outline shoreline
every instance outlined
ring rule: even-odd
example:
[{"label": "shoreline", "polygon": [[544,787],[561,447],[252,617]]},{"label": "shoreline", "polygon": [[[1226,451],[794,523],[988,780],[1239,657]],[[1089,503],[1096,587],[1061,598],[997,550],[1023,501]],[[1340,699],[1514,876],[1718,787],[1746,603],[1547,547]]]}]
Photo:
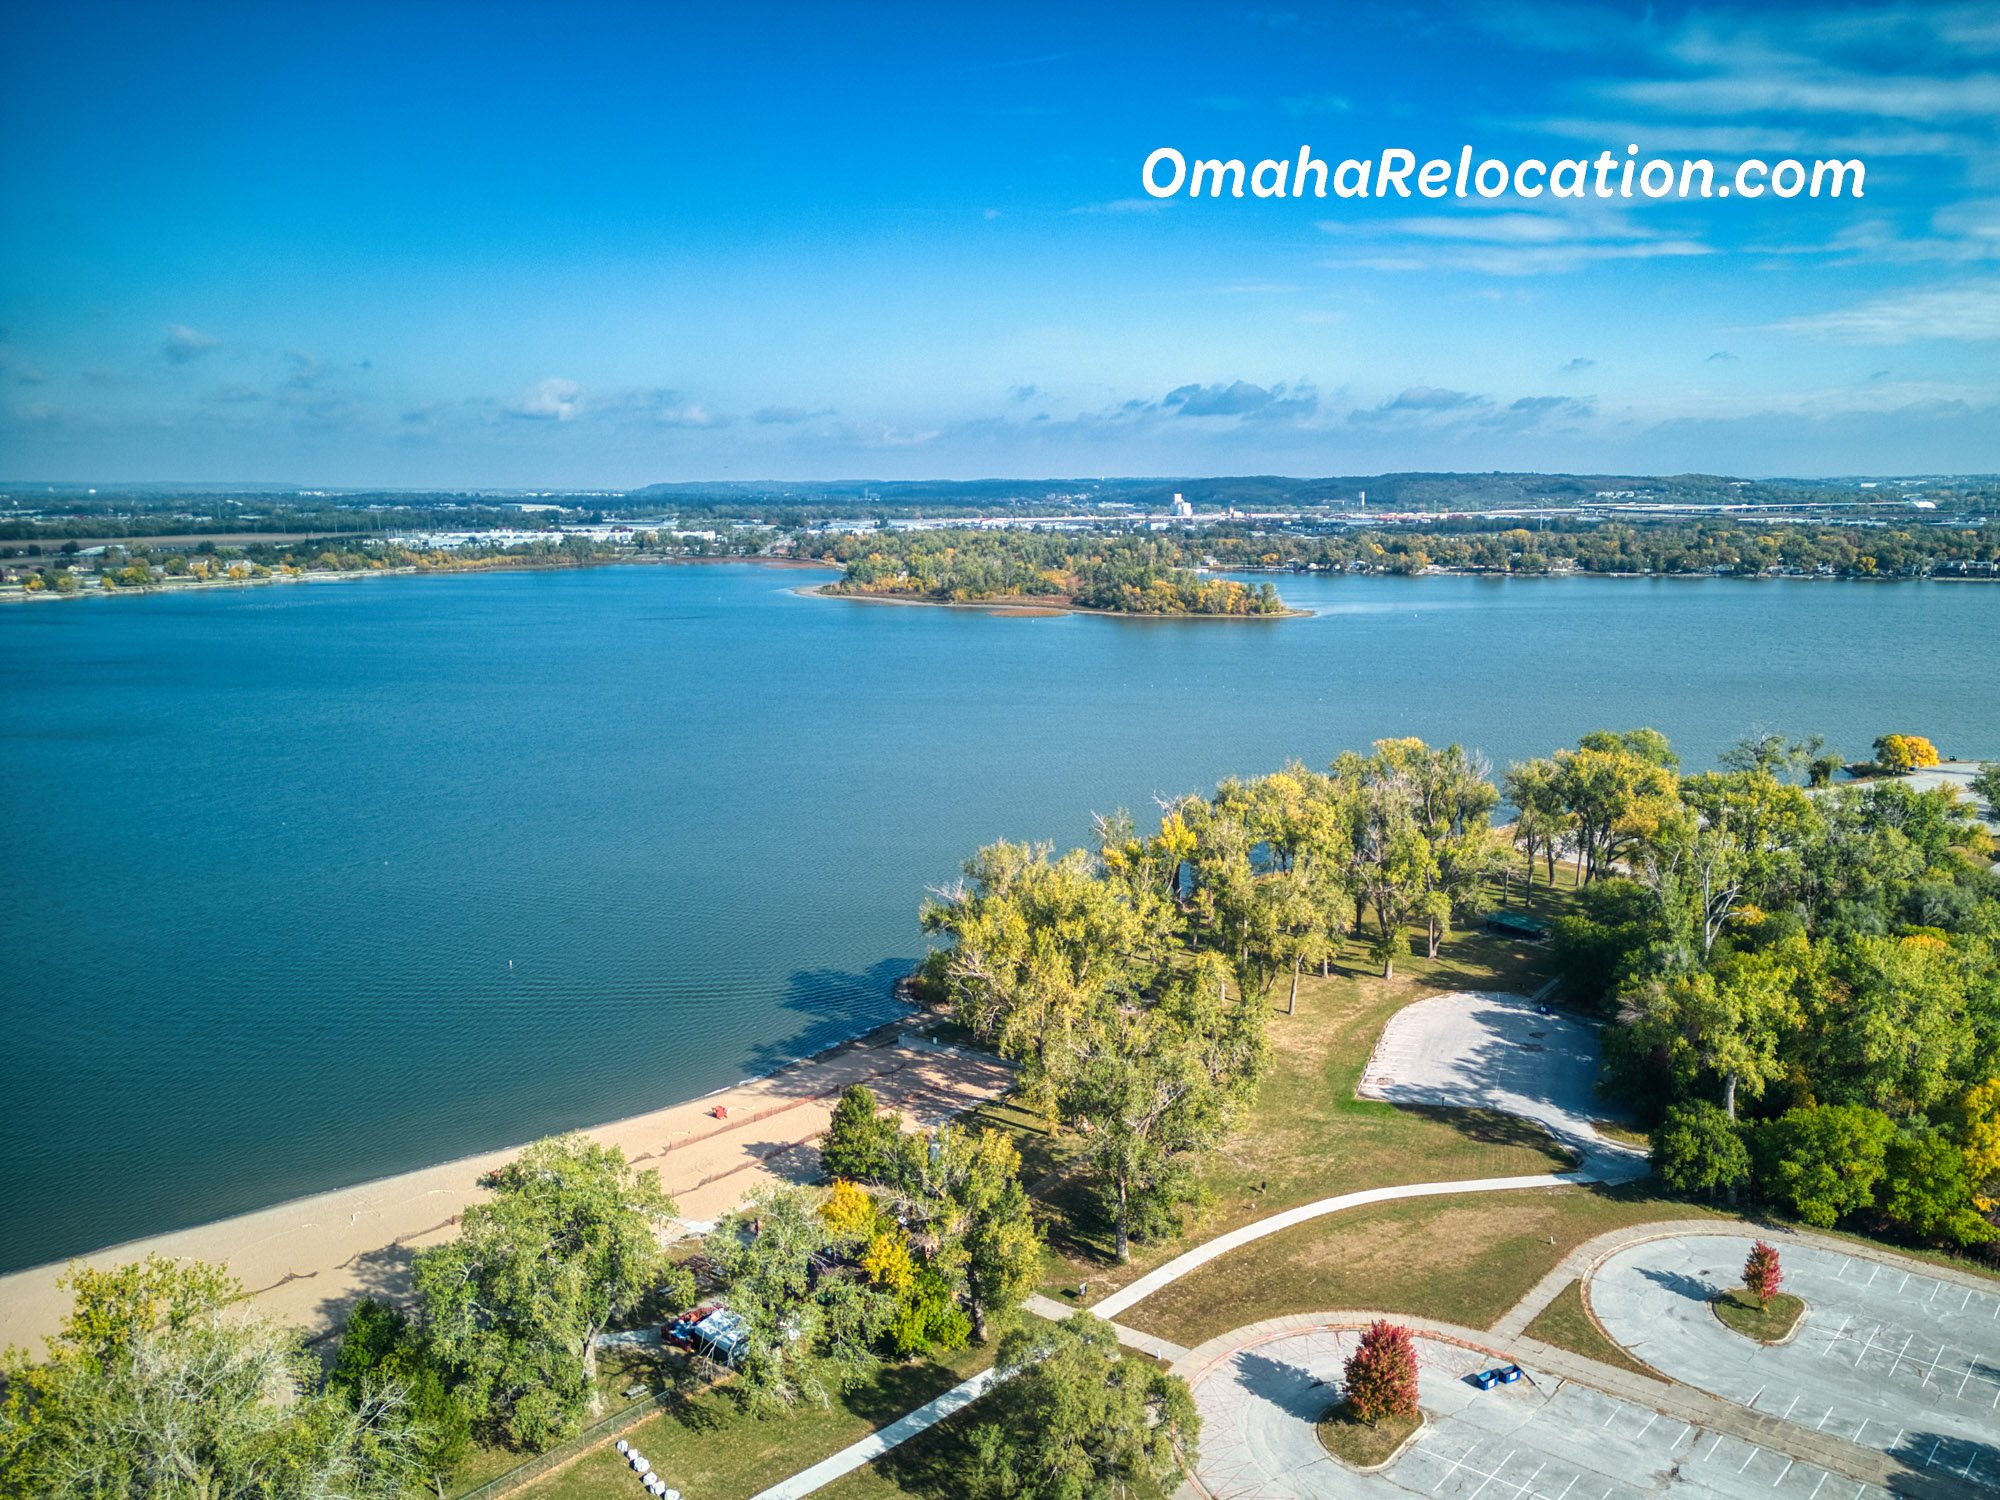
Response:
[{"label": "shoreline", "polygon": [[255,577],[212,579],[162,584],[81,589],[66,594],[50,591],[30,592],[18,586],[0,591],[0,604],[22,604],[125,596],[145,598],[215,590],[256,588],[278,585],[342,583],[389,577],[458,577],[500,572],[560,572],[602,567],[645,566],[702,566],[736,563],[786,570],[802,569],[839,571],[836,565],[805,559],[752,556],[692,557],[633,557],[594,559],[584,563],[530,559],[503,559],[461,567],[432,568],[409,566],[376,569],[326,570]]},{"label": "shoreline", "polygon": [[1315,611],[1288,607],[1274,613],[1230,614],[1188,612],[1154,613],[1100,609],[1076,605],[1055,595],[1045,600],[1027,596],[1002,596],[987,600],[938,600],[904,595],[833,592],[825,585],[791,590],[796,595],[844,602],[968,610],[1026,618],[1039,618],[1073,615],[1140,621],[1266,621],[1313,617]]},{"label": "shoreline", "polygon": [[[385,577],[453,577],[498,572],[552,572],[604,567],[749,565],[784,570],[842,571],[840,565],[815,559],[761,556],[669,557],[638,556],[596,559],[583,563],[512,559],[458,568],[405,567],[346,571],[324,571],[259,578],[215,579],[131,587],[78,589],[75,593],[29,592],[17,586],[0,590],[0,606],[120,596],[160,597],[192,592],[298,584],[342,583]],[[1747,583],[1790,582],[1884,584],[2000,584],[2000,575],[1859,575],[1626,572],[1579,570],[1533,574],[1432,566],[1419,574],[1356,573],[1244,565],[1203,571],[1317,579],[1367,581],[1377,578],[1450,578],[1537,582],[1577,579],[1656,580],[1678,582],[1721,580]],[[1272,614],[1154,614],[1098,609],[1016,595],[982,601],[935,600],[908,596],[830,593],[824,586],[791,590],[798,595],[855,602],[979,610],[998,615],[1031,618],[1074,614],[1128,620],[1276,620],[1314,617],[1318,611],[1289,607]]]},{"label": "shoreline", "polygon": [[[0,1274],[0,1346],[20,1345],[37,1354],[69,1308],[55,1281],[72,1265],[112,1266],[153,1254],[223,1262],[244,1284],[255,1311],[324,1339],[338,1328],[351,1304],[365,1296],[406,1299],[413,1255],[450,1237],[464,1209],[488,1197],[477,1179],[520,1153],[527,1141],[304,1196],[205,1223],[136,1237],[89,1252]],[[1012,1071],[996,1057],[930,1041],[924,1012],[915,1009],[771,1071],[631,1116],[579,1128],[579,1132],[625,1151],[628,1161],[655,1170],[679,1211],[679,1233],[694,1234],[768,1182],[805,1180],[817,1172],[817,1146],[841,1089],[862,1081],[912,1126],[935,1126],[1000,1093],[1011,1083]]]}]

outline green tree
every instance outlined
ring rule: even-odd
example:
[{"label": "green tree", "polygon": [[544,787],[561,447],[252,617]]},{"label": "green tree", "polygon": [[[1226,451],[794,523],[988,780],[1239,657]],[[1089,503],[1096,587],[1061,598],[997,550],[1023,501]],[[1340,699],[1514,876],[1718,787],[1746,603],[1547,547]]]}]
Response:
[{"label": "green tree", "polygon": [[1947,1138],[1932,1129],[1901,1132],[1889,1148],[1881,1191],[1881,1209],[1888,1219],[1919,1238],[1960,1248],[2000,1239],[2000,1231],[1979,1212],[1965,1154]]},{"label": "green tree", "polygon": [[1872,1205],[1875,1188],[1885,1169],[1888,1147],[1896,1132],[1892,1122],[1880,1112],[1860,1106],[1834,1105],[1797,1108],[1757,1126],[1752,1137],[1759,1189],[1806,1223],[1825,1228]]},{"label": "green tree", "polygon": [[1585,881],[1601,880],[1651,837],[1661,821],[1677,809],[1677,780],[1671,763],[1672,753],[1654,731],[1644,730],[1616,736],[1603,731],[1584,737],[1577,751],[1557,751],[1554,758],[1558,768],[1557,785],[1583,862]]},{"label": "green tree", "polygon": [[1983,816],[1989,820],[2000,820],[2000,762],[1984,762],[1971,779],[1970,786],[1983,809]]},{"label": "green tree", "polygon": [[270,1496],[345,1496],[362,1500],[394,1500],[417,1475],[405,1390],[387,1382],[358,1403],[321,1388],[318,1364],[293,1332],[235,1310],[243,1289],[218,1266],[151,1258],[109,1271],[75,1269],[58,1284],[72,1295],[73,1308],[39,1364],[11,1350],[0,1367],[0,1494],[66,1500],[159,1496],[164,1500],[261,1500]]},{"label": "green tree", "polygon": [[1800,1009],[1792,991],[1796,976],[1779,955],[1761,954],[1742,956],[1718,971],[1697,970],[1648,983],[1633,1000],[1630,1024],[1640,1041],[1653,1041],[1666,1050],[1671,1065],[1686,1076],[1709,1073],[1721,1082],[1725,1115],[1734,1121],[1739,1090],[1757,1098],[1782,1068],[1780,1043],[1799,1022]]},{"label": "green tree", "polygon": [[1546,868],[1546,883],[1553,887],[1556,861],[1570,832],[1571,818],[1564,804],[1559,778],[1560,768],[1554,760],[1544,757],[1513,765],[1506,771],[1503,783],[1506,796],[1516,809],[1512,835],[1526,856],[1526,888],[1531,901],[1536,857],[1540,853]]},{"label": "green tree", "polygon": [[1052,860],[1049,847],[1001,844],[984,847],[966,866],[966,880],[923,909],[924,927],[951,940],[928,960],[930,976],[943,987],[963,1024],[1022,1068],[1018,1085],[1025,1103],[1053,1118],[1057,1099],[1077,1058],[1080,1034],[1105,998],[1143,987],[1160,957],[1169,924],[1164,901],[1159,894],[1131,881],[1104,879],[1101,863],[1080,851]]},{"label": "green tree", "polygon": [[926,1261],[943,1279],[951,1295],[963,1301],[974,1335],[983,1342],[992,1330],[1008,1321],[1033,1289],[1040,1270],[1042,1243],[1029,1199],[1019,1180],[1020,1157],[1010,1138],[994,1129],[973,1132],[946,1125],[924,1137],[905,1138],[894,1175],[895,1219],[929,1246]]},{"label": "green tree", "polygon": [[842,1091],[827,1129],[820,1139],[822,1165],[828,1177],[858,1182],[880,1182],[891,1167],[901,1129],[899,1117],[879,1114],[875,1094],[863,1084],[852,1084]]},{"label": "green tree", "polygon": [[1104,1009],[1091,1029],[1083,1061],[1065,1101],[1068,1113],[1088,1130],[1083,1154],[1109,1206],[1119,1261],[1129,1261],[1131,1238],[1165,1232],[1201,1193],[1193,1159],[1222,1139],[1253,1091],[1264,1061],[1263,1010],[1253,1000],[1227,997],[1220,960],[1206,954],[1169,982],[1158,999],[1144,1006]]},{"label": "green tree", "polygon": [[997,1367],[1009,1378],[992,1396],[996,1416],[970,1434],[974,1457],[964,1478],[973,1500],[1119,1500],[1132,1494],[1167,1493],[1177,1482],[1181,1466],[1196,1462],[1200,1419],[1185,1382],[1141,1358],[1123,1354],[1109,1325],[1081,1311],[1060,1322],[1019,1327],[1001,1342]]},{"label": "green tree", "polygon": [[1718,1106],[1703,1100],[1670,1106],[1652,1136],[1651,1159],[1656,1172],[1670,1189],[1681,1193],[1704,1194],[1712,1200],[1720,1190],[1731,1194],[1750,1177],[1750,1157],[1740,1127]]},{"label": "green tree", "polygon": [[653,1295],[683,1302],[692,1289],[688,1274],[665,1263],[658,1236],[676,1212],[653,1171],[635,1172],[620,1151],[573,1134],[537,1142],[493,1176],[494,1199],[465,1210],[456,1239],[418,1254],[413,1272],[436,1358],[463,1390],[477,1418],[490,1421],[512,1441],[540,1451],[573,1432],[595,1404],[596,1337]]},{"label": "green tree", "polygon": [[752,1411],[808,1404],[823,1407],[875,1367],[874,1346],[889,1332],[903,1296],[916,1282],[916,1269],[905,1244],[902,1263],[910,1273],[886,1272],[867,1283],[841,1278],[816,1287],[812,1260],[831,1243],[831,1232],[820,1209],[820,1195],[807,1188],[780,1186],[763,1189],[717,1225],[704,1244],[725,1286],[729,1309],[744,1320],[747,1340],[735,1363],[735,1392]]},{"label": "green tree", "polygon": [[349,1311],[326,1387],[360,1411],[386,1391],[401,1390],[408,1421],[411,1457],[418,1476],[442,1497],[449,1479],[472,1451],[472,1413],[468,1403],[437,1366],[424,1335],[401,1310],[374,1298],[364,1298]]}]

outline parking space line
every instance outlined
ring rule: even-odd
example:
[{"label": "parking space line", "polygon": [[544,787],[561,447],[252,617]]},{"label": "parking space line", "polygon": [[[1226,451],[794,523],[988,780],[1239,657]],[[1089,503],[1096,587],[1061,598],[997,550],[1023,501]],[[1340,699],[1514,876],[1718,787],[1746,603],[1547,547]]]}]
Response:
[{"label": "parking space line", "polygon": [[1783,1414],[1780,1419],[1788,1421],[1802,1396],[1801,1394],[1795,1394],[1794,1398]]},{"label": "parking space line", "polygon": [[1749,1450],[1743,1463],[1737,1471],[1741,1474],[1746,1471],[1750,1464],[1764,1450],[1754,1444],[1749,1446]]},{"label": "parking space line", "polygon": [[1826,1421],[1830,1419],[1834,1411],[1834,1407],[1830,1406],[1819,1422],[1815,1424],[1814,1431],[1818,1431],[1822,1429]]},{"label": "parking space line", "polygon": [[1936,1457],[1938,1451],[1942,1444],[1943,1439],[1941,1435],[1934,1442],[1933,1448],[1930,1453],[1926,1458],[1924,1467],[1928,1468],[1932,1465]]},{"label": "parking space line", "polygon": [[1659,1413],[1656,1411],[1650,1414],[1646,1423],[1635,1436],[1635,1441],[1643,1438],[1653,1424],[1657,1421]]},{"label": "parking space line", "polygon": [[1906,1272],[1902,1283],[1900,1283],[1897,1291],[1897,1295],[1901,1295],[1907,1286],[1907,1283],[1913,1273]]},{"label": "parking space line", "polygon": [[1579,1476],[1573,1475],[1564,1489],[1554,1500],[1565,1500],[1571,1488],[1573,1488]]},{"label": "parking space line", "polygon": [[1715,1435],[1715,1442],[1709,1451],[1708,1460],[1713,1460],[1723,1441],[1723,1436],[1719,1431]]},{"label": "parking space line", "polygon": [[1821,1358],[1832,1352],[1833,1348],[1845,1334],[1847,1328],[1852,1321],[1853,1314],[1849,1313],[1844,1318],[1839,1330],[1834,1333],[1827,1346],[1821,1352]]},{"label": "parking space line", "polygon": [[1941,1348],[1931,1363],[1930,1367],[1920,1381],[1920,1385],[1927,1385],[1929,1380],[1935,1373],[1938,1365],[1943,1359],[1946,1354],[1950,1352],[1948,1348]]},{"label": "parking space line", "polygon": [[1818,1494],[1820,1489],[1824,1484],[1828,1476],[1827,1472],[1822,1471],[1820,1479],[1806,1500],[1815,1500]]},{"label": "parking space line", "polygon": [[1914,1337],[1914,1333],[1907,1337],[1904,1345],[1895,1355],[1892,1364],[1891,1377],[1898,1373],[1902,1362],[1903,1354],[1908,1348]]},{"label": "parking space line", "polygon": [[1772,1483],[1772,1488],[1776,1488],[1784,1479],[1789,1474],[1790,1470],[1794,1465],[1794,1460],[1788,1458],[1785,1467]]},{"label": "parking space line", "polygon": [[1880,1327],[1870,1331],[1867,1341],[1862,1348],[1855,1362],[1855,1368],[1859,1368],[1862,1361],[1871,1347],[1876,1333],[1880,1332]]}]

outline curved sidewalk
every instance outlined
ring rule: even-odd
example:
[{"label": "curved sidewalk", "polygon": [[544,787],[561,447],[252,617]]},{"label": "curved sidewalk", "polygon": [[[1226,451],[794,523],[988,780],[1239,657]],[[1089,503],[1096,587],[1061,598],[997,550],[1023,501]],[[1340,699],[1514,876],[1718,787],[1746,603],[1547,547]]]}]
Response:
[{"label": "curved sidewalk", "polygon": [[[1348,1209],[1381,1202],[1444,1195],[1583,1185],[1599,1180],[1589,1172],[1409,1184],[1358,1191],[1305,1204],[1242,1227],[1178,1256],[1086,1309],[1106,1321],[1169,1284],[1234,1249],[1302,1223]],[[990,1368],[877,1432],[755,1496],[751,1500],[798,1500],[877,1458],[953,1414],[999,1381]]]}]

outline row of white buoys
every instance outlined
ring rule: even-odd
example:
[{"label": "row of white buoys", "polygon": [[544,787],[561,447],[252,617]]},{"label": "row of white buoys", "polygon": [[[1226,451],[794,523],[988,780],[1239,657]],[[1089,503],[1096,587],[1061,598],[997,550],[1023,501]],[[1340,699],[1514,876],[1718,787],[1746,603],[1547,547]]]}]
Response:
[{"label": "row of white buoys", "polygon": [[625,1439],[621,1438],[616,1442],[616,1450],[634,1472],[640,1477],[643,1488],[657,1500],[682,1500],[680,1492],[670,1487],[660,1475],[654,1471],[650,1462]]}]

